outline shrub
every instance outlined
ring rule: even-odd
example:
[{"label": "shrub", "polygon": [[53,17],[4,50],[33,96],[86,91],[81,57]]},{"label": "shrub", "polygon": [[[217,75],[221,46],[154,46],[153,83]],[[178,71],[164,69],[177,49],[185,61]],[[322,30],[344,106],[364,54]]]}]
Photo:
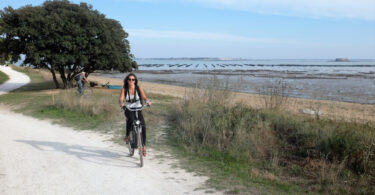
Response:
[{"label": "shrub", "polygon": [[259,95],[261,100],[261,102],[264,106],[264,108],[268,109],[277,110],[281,108],[287,101],[290,95],[291,87],[289,84],[284,81],[280,79],[276,80],[270,80],[268,83],[257,89]]},{"label": "shrub", "polygon": [[[240,104],[230,105],[230,95],[224,94],[226,91],[207,90],[197,90],[177,104],[171,116],[177,127],[172,133],[180,143],[201,155],[208,156],[219,153],[225,154],[227,160],[249,163],[263,162],[277,168],[292,167],[291,176],[311,179],[311,174],[317,183],[336,182],[343,187],[347,186],[341,178],[348,171],[353,173],[349,179],[350,185],[355,189],[364,188],[371,191],[366,185],[374,182],[375,174],[375,128],[368,124],[357,124],[359,123],[315,119],[290,115],[280,111],[270,110],[256,110]],[[210,148],[204,153],[199,153],[200,148]],[[336,188],[329,188],[325,190],[332,190]],[[357,178],[362,178],[360,182]]]}]

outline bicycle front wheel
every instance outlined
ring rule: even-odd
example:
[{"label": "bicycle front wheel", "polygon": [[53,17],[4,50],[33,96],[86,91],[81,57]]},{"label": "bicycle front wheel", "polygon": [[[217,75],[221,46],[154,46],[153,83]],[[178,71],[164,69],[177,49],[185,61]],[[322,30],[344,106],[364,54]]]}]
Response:
[{"label": "bicycle front wheel", "polygon": [[134,154],[135,147],[136,143],[136,136],[133,130],[131,131],[130,132],[129,137],[129,141],[127,145],[128,145],[129,152],[129,156],[133,156]]},{"label": "bicycle front wheel", "polygon": [[140,130],[140,127],[137,127],[137,131],[138,143],[138,147],[140,159],[140,166],[142,167],[144,166],[143,153],[143,149],[142,138]]}]

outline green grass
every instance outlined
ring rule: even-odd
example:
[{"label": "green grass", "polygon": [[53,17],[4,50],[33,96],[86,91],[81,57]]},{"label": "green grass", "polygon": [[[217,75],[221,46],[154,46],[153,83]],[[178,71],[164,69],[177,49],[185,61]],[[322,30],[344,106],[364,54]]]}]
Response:
[{"label": "green grass", "polygon": [[8,79],[9,81],[9,76],[3,72],[1,70],[0,73],[0,84],[1,84],[7,81]]},{"label": "green grass", "polygon": [[39,72],[30,68],[26,68],[14,66],[11,67],[18,71],[26,74],[30,77],[31,81],[30,83],[7,94],[0,96],[0,101],[1,103],[12,107],[15,111],[20,112],[27,114],[32,114],[32,110],[33,111],[47,105],[51,101],[51,96],[44,93],[40,93],[39,91],[47,89],[53,89],[54,87],[53,83],[49,81],[45,81]]},{"label": "green grass", "polygon": [[99,116],[91,116],[86,114],[82,112],[78,112],[74,110],[72,110],[60,109],[53,106],[46,106],[41,109],[34,112],[34,116],[40,118],[45,118],[63,120],[67,122],[63,125],[77,127],[80,129],[94,129],[101,125],[100,124],[106,122]]},{"label": "green grass", "polygon": [[254,170],[258,170],[256,166],[247,162],[243,162],[234,160],[229,155],[217,150],[209,148],[200,148],[199,152],[186,147],[181,144],[176,144],[178,140],[169,140],[175,144],[174,154],[182,161],[181,167],[191,171],[195,171],[202,175],[208,176],[210,177],[207,182],[207,187],[212,187],[230,194],[301,194],[305,193],[301,187],[290,182],[271,178],[267,178],[268,172],[264,171],[255,172]]}]

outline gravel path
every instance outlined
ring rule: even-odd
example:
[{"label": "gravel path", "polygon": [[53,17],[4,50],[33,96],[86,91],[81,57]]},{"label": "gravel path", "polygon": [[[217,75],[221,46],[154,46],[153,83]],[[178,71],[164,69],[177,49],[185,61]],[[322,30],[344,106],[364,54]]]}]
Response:
[{"label": "gravel path", "polygon": [[[204,194],[204,190],[198,190],[204,183],[207,178],[188,173],[181,169],[175,168],[171,165],[177,160],[163,159],[157,158],[157,152],[149,148],[144,167],[140,169],[137,154],[133,157],[128,157],[128,153],[125,147],[108,141],[109,136],[90,131],[78,131],[19,114],[0,107],[0,194],[154,194]],[[1,94],[21,86],[29,81],[28,77],[1,65],[0,70],[4,72],[10,76],[10,80],[0,86]]]},{"label": "gravel path", "polygon": [[9,76],[9,80],[1,85],[0,86],[0,95],[4,94],[8,92],[18,88],[30,82],[30,81],[29,77],[22,73],[15,71],[8,66],[6,66],[0,65],[0,70]]}]

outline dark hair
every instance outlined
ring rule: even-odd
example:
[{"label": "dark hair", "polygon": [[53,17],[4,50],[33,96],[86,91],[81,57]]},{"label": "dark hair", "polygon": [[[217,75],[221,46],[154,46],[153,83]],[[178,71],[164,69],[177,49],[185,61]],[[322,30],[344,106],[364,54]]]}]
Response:
[{"label": "dark hair", "polygon": [[135,86],[139,85],[138,84],[138,80],[135,74],[134,73],[130,73],[125,77],[124,82],[124,86],[122,86],[126,89],[129,88],[128,83],[129,82],[127,82],[130,76],[134,76],[135,80]]},{"label": "dark hair", "polygon": [[89,74],[87,73],[85,73],[85,77],[87,78]]}]

